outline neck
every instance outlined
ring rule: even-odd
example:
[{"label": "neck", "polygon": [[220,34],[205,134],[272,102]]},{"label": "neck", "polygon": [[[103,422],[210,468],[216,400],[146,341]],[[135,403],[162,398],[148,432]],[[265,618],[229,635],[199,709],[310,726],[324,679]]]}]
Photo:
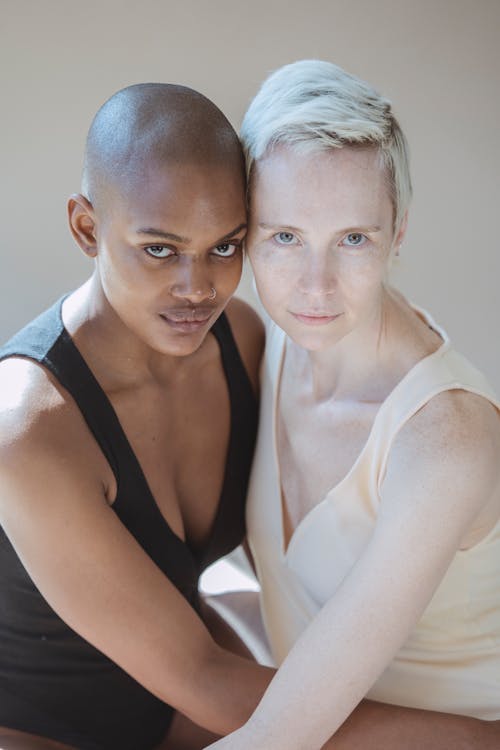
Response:
[{"label": "neck", "polygon": [[379,307],[363,324],[358,326],[335,345],[323,351],[307,351],[291,342],[290,356],[294,358],[303,382],[310,383],[311,397],[318,402],[331,399],[370,402],[382,402],[397,384],[418,361],[435,351],[443,344],[442,338],[430,328],[426,322],[418,316],[399,292],[390,288],[384,288]]},{"label": "neck", "polygon": [[325,401],[330,399],[347,400],[353,399],[371,401],[379,400],[394,359],[394,348],[391,343],[394,326],[393,319],[393,302],[388,294],[384,294],[379,305],[367,319],[333,346],[321,351],[305,351],[293,343],[291,348],[296,351],[292,356],[302,360],[303,371],[308,373],[311,384],[313,398],[318,401]]}]

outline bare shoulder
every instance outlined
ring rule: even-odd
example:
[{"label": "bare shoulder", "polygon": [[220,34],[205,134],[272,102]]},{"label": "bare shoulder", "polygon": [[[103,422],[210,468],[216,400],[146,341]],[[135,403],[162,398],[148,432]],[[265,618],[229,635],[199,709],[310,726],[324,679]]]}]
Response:
[{"label": "bare shoulder", "polygon": [[258,375],[265,342],[265,334],[264,325],[259,315],[249,304],[238,298],[233,298],[226,307],[226,312],[243,361],[256,391],[258,391]]},{"label": "bare shoulder", "polygon": [[470,453],[477,457],[478,452],[484,452],[488,455],[497,455],[500,447],[500,414],[493,404],[485,398],[468,391],[456,389],[443,392],[430,399],[408,422],[402,430],[398,438],[399,443],[415,441],[429,450],[438,452],[451,460],[463,458]]},{"label": "bare shoulder", "polygon": [[41,495],[47,483],[54,485],[54,473],[56,468],[58,476],[77,477],[86,470],[90,479],[93,475],[92,466],[101,477],[105,468],[105,463],[92,438],[80,412],[72,398],[51,376],[44,368],[31,360],[20,358],[11,358],[0,363],[0,465],[1,509],[6,510],[12,497],[18,503],[18,495],[29,502],[30,496]]},{"label": "bare shoulder", "polygon": [[43,433],[44,442],[51,443],[51,437],[56,437],[57,431],[50,428],[57,428],[58,420],[70,417],[72,399],[43,366],[28,359],[18,357],[7,359],[0,363],[0,444],[3,448],[16,445],[21,442],[26,449],[31,439],[41,438]]},{"label": "bare shoulder", "polygon": [[10,358],[0,363],[0,444],[3,452],[10,448],[15,449],[21,442],[23,449],[27,447],[30,437],[34,437],[46,419],[52,414],[59,412],[64,403],[64,397],[52,382],[48,373],[43,367],[28,359],[22,358]]},{"label": "bare shoulder", "polygon": [[420,482],[426,484],[434,480],[440,484],[448,486],[451,493],[456,486],[458,494],[465,496],[473,495],[486,500],[498,489],[500,478],[500,413],[490,401],[473,393],[458,389],[443,392],[430,399],[403,427],[398,434],[391,449],[386,476],[397,475],[406,479],[420,477]]}]

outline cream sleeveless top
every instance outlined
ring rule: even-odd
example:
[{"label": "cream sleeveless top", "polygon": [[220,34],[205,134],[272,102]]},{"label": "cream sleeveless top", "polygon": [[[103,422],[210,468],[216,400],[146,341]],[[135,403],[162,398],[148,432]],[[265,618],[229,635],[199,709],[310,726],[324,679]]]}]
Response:
[{"label": "cream sleeveless top", "polygon": [[[366,546],[376,521],[380,488],[392,442],[404,423],[435,395],[445,390],[463,389],[485,397],[500,410],[500,404],[484,377],[462,356],[452,349],[446,334],[423,312],[429,323],[443,338],[442,347],[416,364],[397,385],[380,407],[363,450],[345,478],[328,492],[325,498],[306,515],[295,530],[285,553],[282,522],[281,483],[277,456],[276,423],[277,400],[286,336],[274,323],[268,325],[266,356],[263,365],[260,427],[247,504],[247,523],[249,540],[261,586],[261,607],[272,651],[277,665],[282,661],[296,640],[337,588]],[[500,719],[500,520],[485,538],[467,551],[458,551],[426,610],[405,644],[366,697],[386,703],[469,715],[487,719]]]}]

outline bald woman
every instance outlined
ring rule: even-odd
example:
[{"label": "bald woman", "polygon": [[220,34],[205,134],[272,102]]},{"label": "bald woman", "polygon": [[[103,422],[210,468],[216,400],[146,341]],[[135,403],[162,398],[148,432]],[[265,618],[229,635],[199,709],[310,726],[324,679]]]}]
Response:
[{"label": "bald woman", "polygon": [[223,114],[201,94],[180,86],[144,84],[121,90],[102,106],[90,129],[86,147],[82,193],[71,197],[67,206],[72,236],[94,265],[92,277],[15,336],[0,352],[0,728],[1,749],[75,747],[81,750],[145,750],[161,744],[169,729],[174,707],[215,733],[225,733],[244,721],[268,682],[270,670],[221,649],[203,625],[197,587],[201,570],[240,543],[244,533],[244,502],[256,428],[256,381],[264,334],[256,314],[242,301],[229,301],[240,279],[246,224],[244,166],[238,138]]}]

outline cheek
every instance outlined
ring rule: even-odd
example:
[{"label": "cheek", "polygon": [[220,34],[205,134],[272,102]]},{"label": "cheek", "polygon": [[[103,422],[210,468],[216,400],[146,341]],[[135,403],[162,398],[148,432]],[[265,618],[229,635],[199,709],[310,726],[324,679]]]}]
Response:
[{"label": "cheek", "polygon": [[351,265],[349,272],[340,273],[339,278],[338,289],[346,309],[357,315],[364,310],[369,310],[377,306],[382,296],[384,287],[383,282],[384,275],[381,272],[381,267],[368,262],[364,263],[361,262]]},{"label": "cheek", "polygon": [[109,254],[103,254],[98,257],[97,264],[103,288],[109,293],[116,289],[119,293],[120,290],[128,290],[131,285],[131,275],[126,264],[120,263],[115,263]]},{"label": "cheek", "polygon": [[236,290],[240,281],[243,267],[243,259],[240,255],[240,258],[229,264],[225,265],[221,264],[214,269],[208,269],[208,274],[213,280],[213,284],[217,289],[219,294],[229,298]]},{"label": "cheek", "polygon": [[283,253],[276,249],[264,246],[249,250],[249,258],[258,288],[270,294],[274,294],[278,296],[288,288],[295,278],[298,270],[295,268],[291,257],[284,257]]},{"label": "cheek", "polygon": [[121,283],[129,283],[130,278],[141,274],[141,269],[139,261],[139,257],[128,248],[110,243],[102,247],[99,251],[97,258],[97,263],[102,276],[105,276],[110,282],[115,279],[119,279]]},{"label": "cheek", "polygon": [[272,267],[264,263],[258,263],[253,266],[255,279],[258,292],[261,299],[268,309],[275,307],[286,296],[290,286],[289,280],[283,270],[275,266]]},{"label": "cheek", "polygon": [[352,255],[339,255],[336,260],[336,270],[338,278],[342,280],[349,287],[362,289],[373,288],[380,286],[386,274],[384,261],[376,255],[367,253],[368,254]]},{"label": "cheek", "polygon": [[154,273],[152,269],[145,267],[140,254],[128,252],[126,248],[117,248],[112,252],[102,254],[99,259],[99,273],[102,287],[108,299],[112,305],[121,310],[124,316],[128,316],[132,307],[138,311],[145,305],[147,300],[151,300],[162,296],[165,286],[165,279],[163,274]]}]

